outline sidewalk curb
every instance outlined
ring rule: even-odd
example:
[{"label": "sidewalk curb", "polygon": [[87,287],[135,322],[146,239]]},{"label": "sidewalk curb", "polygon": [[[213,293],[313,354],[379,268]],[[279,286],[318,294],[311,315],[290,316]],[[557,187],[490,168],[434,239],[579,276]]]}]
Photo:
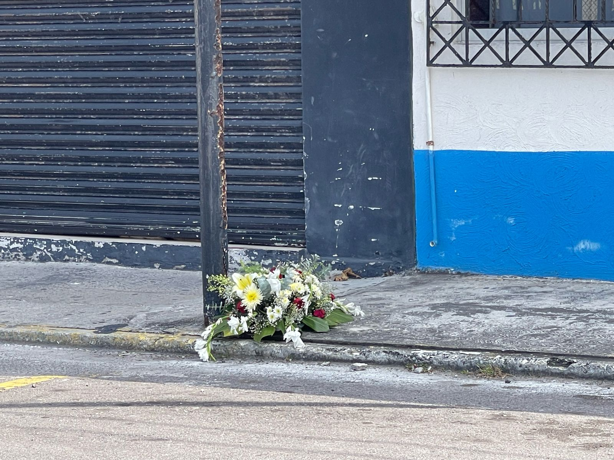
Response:
[{"label": "sidewalk curb", "polygon": [[29,326],[7,327],[0,325],[0,342],[47,344],[77,347],[98,348],[109,348],[114,349],[169,353],[194,353],[193,347],[195,340],[199,337],[180,334],[160,334],[154,333],[117,331],[112,333],[98,333],[93,330],[39,326]]},{"label": "sidewalk curb", "polygon": [[[224,339],[215,342],[214,353],[218,359],[241,359],[258,358],[262,359],[343,362],[352,363],[359,362],[367,364],[405,366],[409,364],[427,364],[436,369],[473,372],[484,366],[495,366],[510,374],[572,378],[614,380],[614,359],[571,358],[566,356],[558,360],[556,355],[550,356],[500,352],[502,353],[453,350],[436,350],[410,349],[401,347],[332,345],[307,342],[304,349],[296,349],[290,344],[275,342],[257,343],[251,340]],[[197,357],[193,349],[194,343],[198,336],[183,334],[164,334],[120,331],[104,334],[91,330],[33,326],[8,327],[0,325],[0,342],[60,345],[64,346],[129,350],[150,352],[191,354]]]}]

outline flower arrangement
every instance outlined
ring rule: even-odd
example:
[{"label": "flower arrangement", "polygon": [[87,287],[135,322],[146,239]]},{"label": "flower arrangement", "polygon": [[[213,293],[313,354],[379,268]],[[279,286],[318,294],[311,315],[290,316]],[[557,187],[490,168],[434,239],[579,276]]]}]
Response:
[{"label": "flower arrangement", "polygon": [[250,333],[257,342],[280,331],[288,344],[291,340],[296,348],[304,347],[301,337],[301,330],[306,327],[316,332],[327,332],[332,327],[352,321],[357,316],[365,316],[360,308],[352,303],[346,303],[337,299],[327,284],[323,282],[329,269],[315,257],[297,264],[282,263],[275,267],[268,269],[258,264],[242,265],[241,269],[230,276],[218,275],[209,277],[209,290],[217,293],[222,300],[222,315],[202,333],[202,339],[196,340],[195,349],[203,361],[215,360],[211,351],[213,339],[219,335],[232,336]]}]

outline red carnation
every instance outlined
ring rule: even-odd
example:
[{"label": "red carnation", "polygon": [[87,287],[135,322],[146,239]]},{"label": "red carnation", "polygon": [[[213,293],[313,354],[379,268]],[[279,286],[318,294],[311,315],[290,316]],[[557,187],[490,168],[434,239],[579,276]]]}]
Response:
[{"label": "red carnation", "polygon": [[276,270],[276,267],[272,267],[270,270],[271,274],[272,273]]},{"label": "red carnation", "polygon": [[330,293],[331,302],[332,301],[334,301],[336,297],[335,296],[333,293]]},{"label": "red carnation", "polygon": [[324,309],[318,309],[313,311],[313,316],[316,317],[323,319],[326,315],[326,313]]},{"label": "red carnation", "polygon": [[239,313],[244,314],[246,313],[246,308],[242,305],[241,301],[238,301],[236,305],[236,307]]},{"label": "red carnation", "polygon": [[304,301],[300,298],[298,297],[294,299],[293,302],[297,307],[297,308],[302,309],[304,305]]}]

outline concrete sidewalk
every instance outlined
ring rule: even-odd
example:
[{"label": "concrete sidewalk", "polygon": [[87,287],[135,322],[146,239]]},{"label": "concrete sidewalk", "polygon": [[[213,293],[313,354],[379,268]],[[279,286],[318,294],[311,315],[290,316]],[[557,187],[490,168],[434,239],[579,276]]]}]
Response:
[{"label": "concrete sidewalk", "polygon": [[[219,342],[213,351],[220,357],[248,356],[358,361],[399,364],[410,362],[428,362],[440,366],[469,369],[484,364],[498,365],[511,371],[583,377],[614,378],[614,283],[568,280],[436,274],[412,274],[333,283],[337,295],[362,306],[366,318],[334,329],[328,334],[304,333],[304,339],[311,345],[301,353],[286,344],[269,342],[258,345],[248,341],[227,339]],[[202,298],[200,273],[192,272],[126,268],[92,264],[0,262],[0,340],[45,342],[89,346],[111,346],[149,350],[189,352],[195,335],[202,330]]]}]

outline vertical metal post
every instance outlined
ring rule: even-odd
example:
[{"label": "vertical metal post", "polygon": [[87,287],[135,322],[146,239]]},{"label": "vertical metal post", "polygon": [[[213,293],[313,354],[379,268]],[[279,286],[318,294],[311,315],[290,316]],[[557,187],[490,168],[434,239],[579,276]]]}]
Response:
[{"label": "vertical metal post", "polygon": [[222,76],[221,19],[221,0],[195,0],[195,25],[199,147],[200,189],[202,263],[204,298],[204,310],[205,324],[208,324],[216,309],[219,299],[214,293],[208,291],[208,276],[227,273],[228,257],[226,194],[226,178],[224,152],[224,110]]},{"label": "vertical metal post", "polygon": [[551,26],[550,17],[550,0],[545,0],[546,22],[546,61],[549,65],[551,60],[550,39]]}]

